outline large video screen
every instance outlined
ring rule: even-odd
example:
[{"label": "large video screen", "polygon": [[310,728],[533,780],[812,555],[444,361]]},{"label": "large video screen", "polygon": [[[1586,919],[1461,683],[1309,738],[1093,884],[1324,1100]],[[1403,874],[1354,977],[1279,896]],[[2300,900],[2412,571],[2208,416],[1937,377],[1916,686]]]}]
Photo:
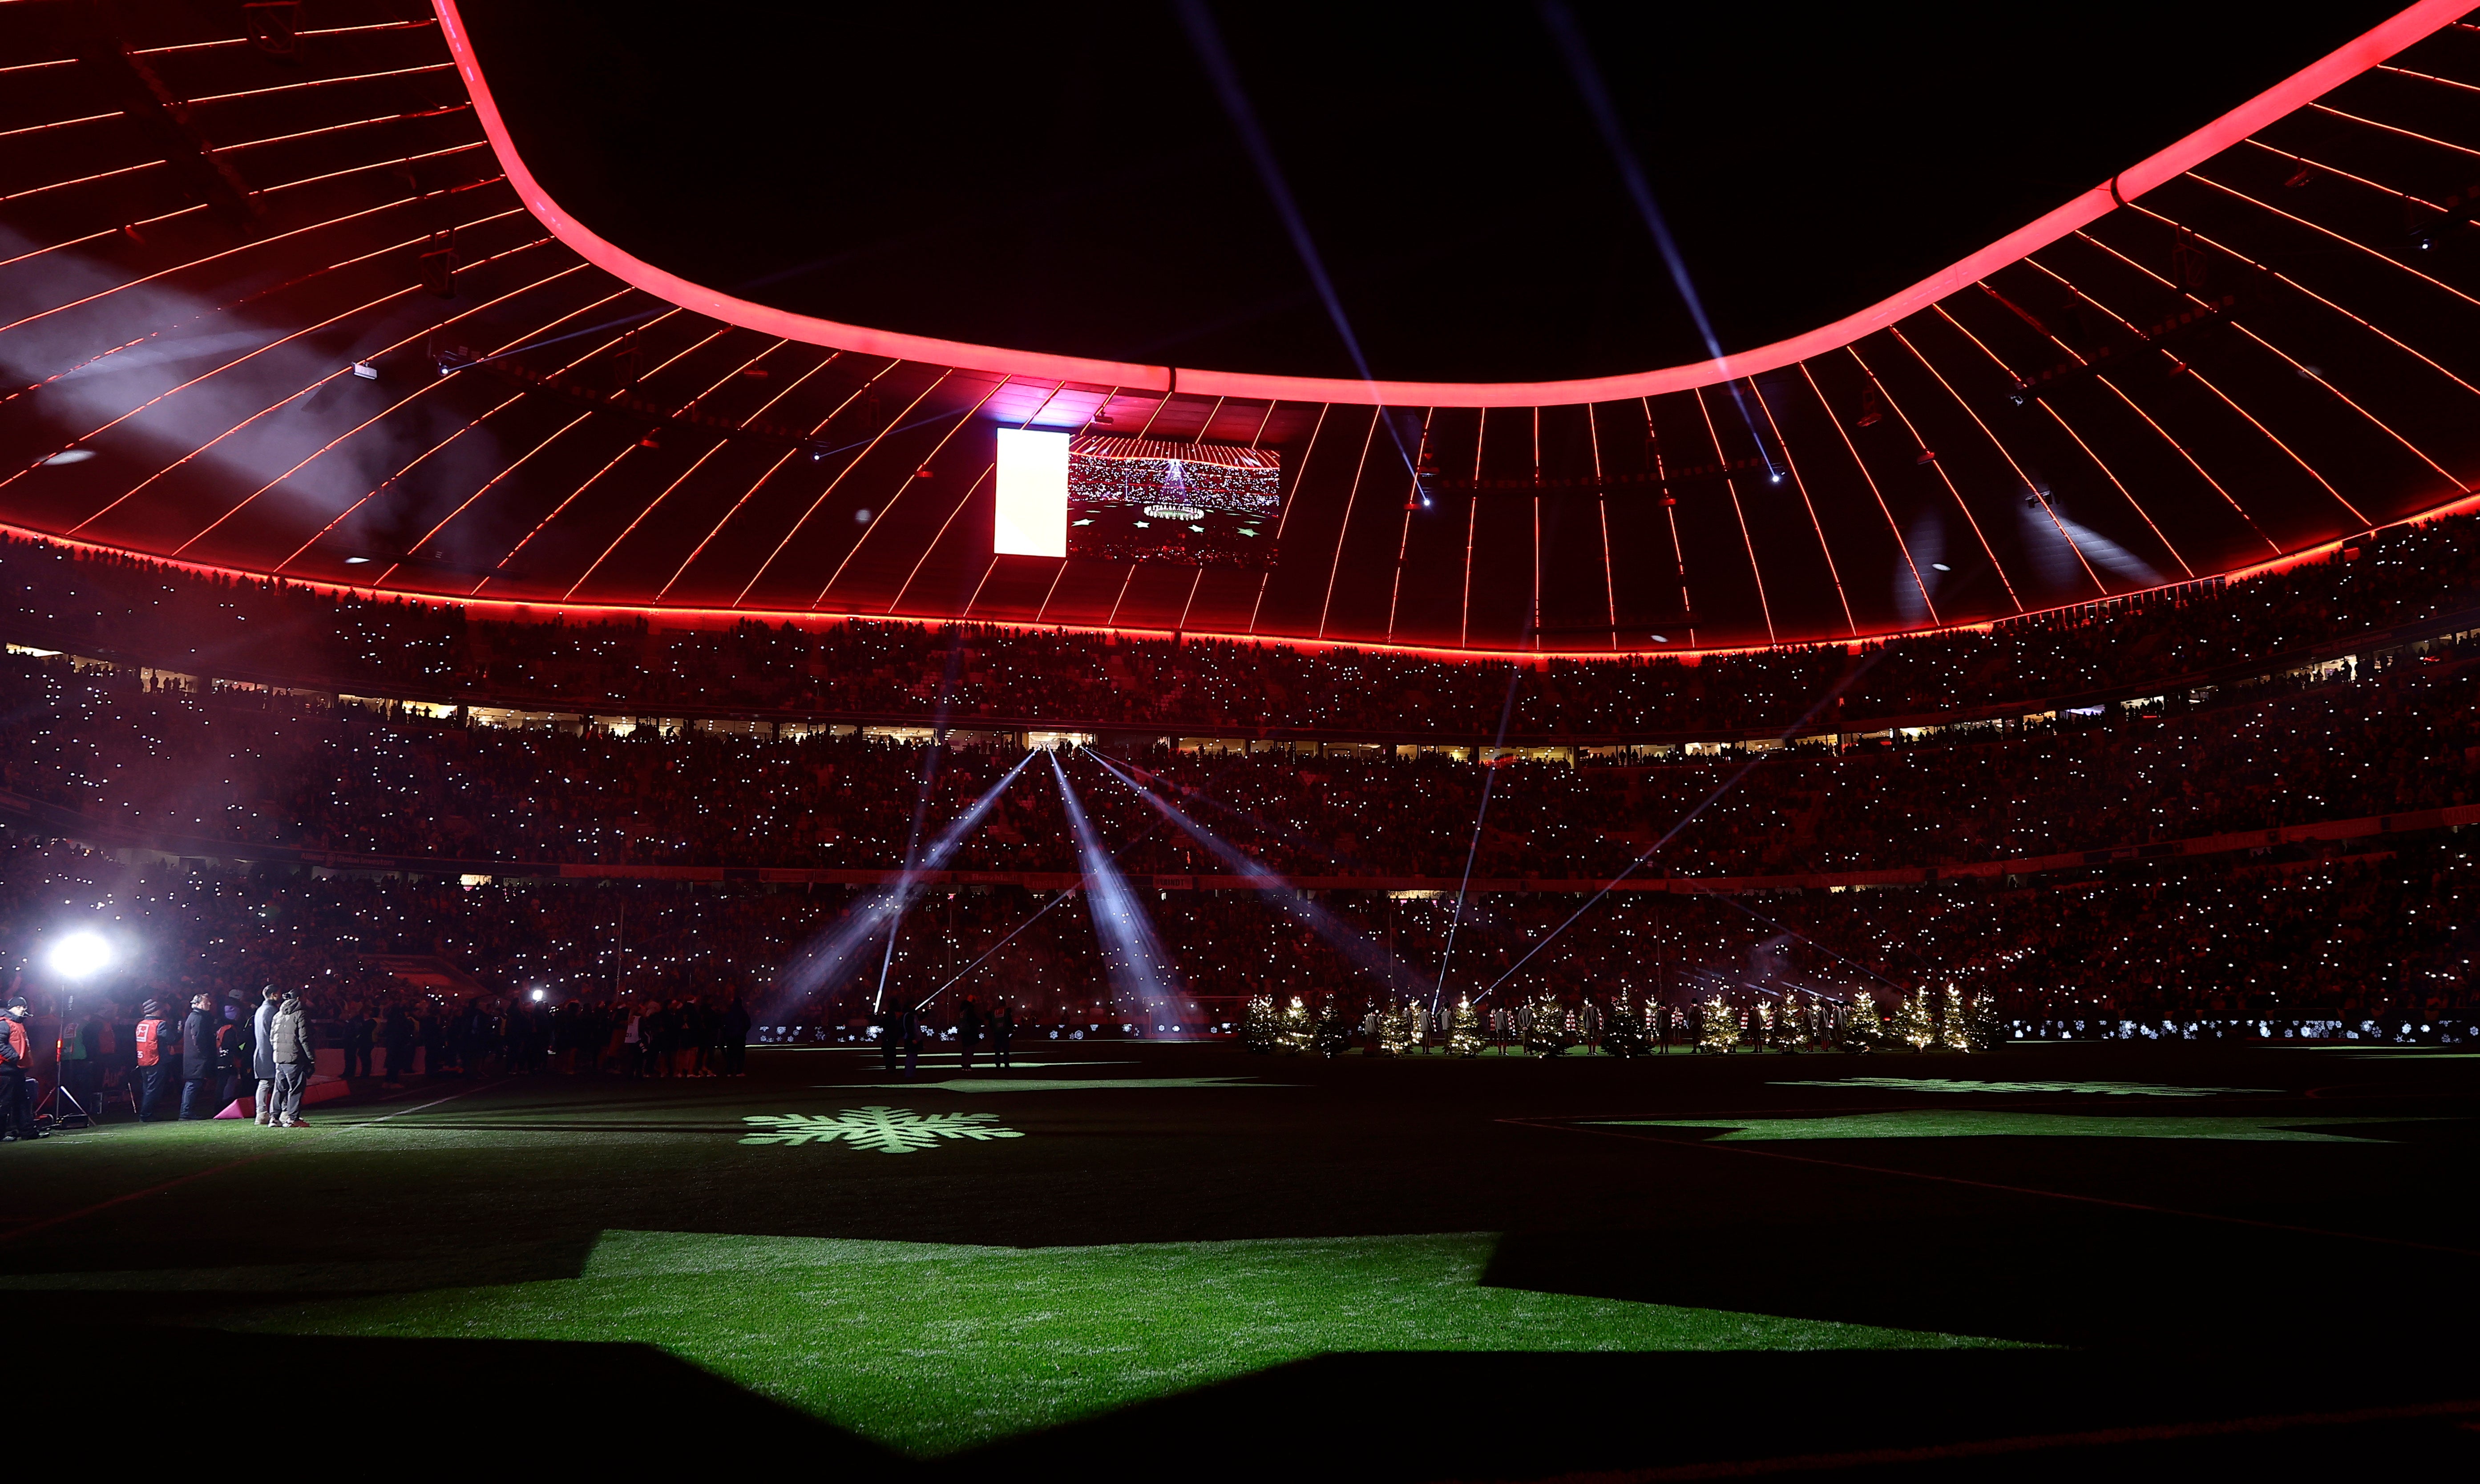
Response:
[{"label": "large video screen", "polygon": [[1068,555],[1116,562],[1150,561],[1261,569],[1274,565],[1280,502],[1280,468],[1277,453],[1258,448],[1079,434],[1071,441],[1067,464],[1066,544]]}]

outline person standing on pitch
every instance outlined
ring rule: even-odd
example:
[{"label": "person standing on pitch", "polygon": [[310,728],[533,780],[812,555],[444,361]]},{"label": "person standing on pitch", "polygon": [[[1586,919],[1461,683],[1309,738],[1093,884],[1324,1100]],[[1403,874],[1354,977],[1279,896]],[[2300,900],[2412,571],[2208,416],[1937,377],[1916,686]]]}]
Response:
[{"label": "person standing on pitch", "polygon": [[275,1063],[272,1052],[272,1021],[279,1005],[279,991],[272,984],[263,987],[262,1000],[254,1012],[251,1040],[252,1052],[252,1074],[257,1084],[253,1103],[255,1124],[271,1127],[276,1077]]},{"label": "person standing on pitch", "polygon": [[220,1020],[212,1009],[212,997],[203,991],[192,997],[190,1012],[184,1022],[181,1042],[183,1087],[178,1116],[184,1121],[213,1118],[216,1109],[210,1107],[216,1083]]},{"label": "person standing on pitch", "polygon": [[1014,1029],[1012,1008],[1003,1002],[995,1008],[990,1017],[989,1026],[994,1063],[996,1068],[1004,1069],[1010,1066],[1010,1045]]},{"label": "person standing on pitch", "polygon": [[27,1025],[28,1003],[23,996],[13,997],[0,1014],[0,1142],[45,1137],[33,1122],[28,1080],[32,1067],[32,1043]]},{"label": "person standing on pitch", "polygon": [[960,1068],[969,1072],[977,1044],[981,1038],[984,1027],[982,1013],[977,1004],[969,996],[962,1001],[955,1034],[960,1047]]},{"label": "person standing on pitch", "polygon": [[275,1068],[275,1125],[289,1129],[305,1125],[299,1114],[304,1089],[315,1068],[315,1053],[311,1043],[310,1017],[297,993],[286,994],[271,1019],[271,1053]]},{"label": "person standing on pitch", "polygon": [[163,1117],[172,1073],[171,1058],[177,1050],[176,1033],[161,1000],[151,998],[145,1001],[134,1034],[137,1068],[141,1085],[139,1111],[141,1122],[158,1121]]}]

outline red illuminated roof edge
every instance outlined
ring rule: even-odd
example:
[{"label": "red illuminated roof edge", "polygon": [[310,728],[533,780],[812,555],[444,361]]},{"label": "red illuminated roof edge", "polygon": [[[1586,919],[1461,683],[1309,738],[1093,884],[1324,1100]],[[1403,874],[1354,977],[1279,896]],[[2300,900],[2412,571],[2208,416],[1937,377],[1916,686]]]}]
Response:
[{"label": "red illuminated roof edge", "polygon": [[528,209],[568,246],[597,267],[655,296],[713,319],[764,334],[848,351],[1033,379],[1229,397],[1415,407],[1560,405],[1681,392],[1771,371],[1857,341],[2064,237],[2209,158],[2459,18],[2472,0],[2421,0],[2246,103],[1988,246],[1870,307],[1810,332],[1718,359],[1607,377],[1527,383],[1407,382],[1289,376],[1141,365],[976,345],[856,326],[775,309],[716,292],[656,268],[594,233],[551,199],[515,149],[463,26],[455,0],[431,0],[449,45],[499,163]]}]

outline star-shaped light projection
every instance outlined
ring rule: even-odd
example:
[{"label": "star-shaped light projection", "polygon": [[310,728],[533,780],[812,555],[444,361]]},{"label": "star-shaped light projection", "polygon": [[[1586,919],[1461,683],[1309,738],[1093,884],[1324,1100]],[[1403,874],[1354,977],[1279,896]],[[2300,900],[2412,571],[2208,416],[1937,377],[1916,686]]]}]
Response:
[{"label": "star-shaped light projection", "polygon": [[905,1154],[934,1147],[943,1139],[984,1140],[1023,1137],[1020,1132],[995,1125],[995,1114],[943,1113],[925,1114],[874,1104],[839,1114],[806,1114],[748,1115],[742,1121],[768,1129],[740,1139],[739,1143],[795,1145],[841,1141],[853,1147],[890,1154]]},{"label": "star-shaped light projection", "polygon": [[2414,1118],[2321,1117],[2278,1114],[2245,1117],[2125,1116],[2042,1113],[1988,1110],[1910,1110],[1894,1112],[1813,1118],[1740,1118],[1596,1120],[1611,1126],[1727,1129],[1714,1142],[1873,1139],[2006,1137],[2084,1137],[2304,1142],[2365,1143],[2364,1139],[2310,1131],[2313,1127],[2395,1124],[2428,1120]]}]

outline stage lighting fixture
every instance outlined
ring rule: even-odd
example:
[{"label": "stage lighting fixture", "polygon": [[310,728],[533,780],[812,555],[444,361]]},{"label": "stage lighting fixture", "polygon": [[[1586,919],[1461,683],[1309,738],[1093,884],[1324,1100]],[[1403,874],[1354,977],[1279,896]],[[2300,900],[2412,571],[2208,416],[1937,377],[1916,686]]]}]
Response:
[{"label": "stage lighting fixture", "polygon": [[357,379],[375,380],[379,376],[375,367],[367,362],[356,361],[351,367],[352,373]]},{"label": "stage lighting fixture", "polygon": [[530,993],[531,1001],[542,1002],[546,997],[546,990],[536,986]]},{"label": "stage lighting fixture", "polygon": [[1947,564],[1940,562],[1933,562],[1929,564],[1933,570],[1943,573],[1951,571],[1951,568]]},{"label": "stage lighting fixture", "polygon": [[55,972],[67,979],[84,980],[109,966],[113,957],[111,946],[98,934],[85,930],[66,934],[53,946],[48,956],[49,965]]},{"label": "stage lighting fixture", "polygon": [[354,565],[369,564],[371,557],[355,555],[345,557],[345,565]]},{"label": "stage lighting fixture", "polygon": [[40,461],[45,466],[61,466],[73,464],[85,461],[94,456],[93,450],[86,448],[68,448],[56,453]]},{"label": "stage lighting fixture", "polygon": [[1916,465],[1925,466],[1935,462],[1937,456],[1934,450],[1923,447],[1916,455]]},{"label": "stage lighting fixture", "polygon": [[1655,633],[1648,636],[1651,641],[1658,644],[1666,644],[1669,642],[1666,636],[1659,633]]},{"label": "stage lighting fixture", "polygon": [[865,507],[856,510],[853,518],[856,524],[867,524],[872,518],[872,511]]}]

